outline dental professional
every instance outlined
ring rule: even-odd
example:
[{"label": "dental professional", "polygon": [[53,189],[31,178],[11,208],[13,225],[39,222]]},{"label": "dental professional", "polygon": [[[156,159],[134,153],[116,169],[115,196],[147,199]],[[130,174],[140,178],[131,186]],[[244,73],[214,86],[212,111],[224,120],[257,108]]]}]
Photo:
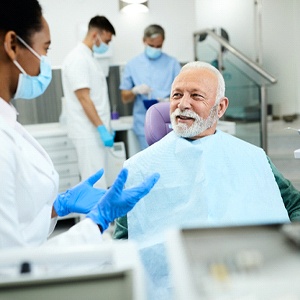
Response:
[{"label": "dental professional", "polygon": [[149,195],[145,196],[126,217],[117,220],[115,238],[129,238],[138,242],[144,265],[153,281],[155,295],[152,299],[169,299],[172,289],[168,271],[168,264],[164,254],[164,234],[168,229],[195,226],[232,226],[300,221],[300,193],[277,169],[262,149],[217,129],[217,122],[224,114],[230,102],[225,95],[225,82],[219,70],[205,62],[192,62],[185,65],[173,82],[170,98],[170,114],[173,131],[143,151],[128,159],[124,165],[130,171],[126,186],[130,187],[149,174],[150,170],[157,169],[160,173],[160,179]]},{"label": "dental professional", "polygon": [[120,86],[122,100],[124,104],[134,102],[133,109],[133,129],[139,141],[140,149],[145,149],[148,145],[145,138],[144,127],[144,123],[146,111],[143,101],[149,97],[153,99],[165,99],[169,97],[172,83],[174,79],[180,71],[180,64],[175,58],[170,56],[162,51],[163,44],[165,39],[165,30],[159,25],[154,24],[148,26],[144,31],[143,42],[145,46],[144,52],[135,57],[128,62],[125,67]]},{"label": "dental professional", "polygon": [[[17,120],[17,112],[11,103],[11,99],[17,98],[30,99],[37,97],[44,92],[51,80],[51,66],[47,58],[47,52],[50,45],[50,34],[48,25],[42,14],[41,6],[37,0],[10,0],[5,5],[5,9],[0,10],[0,143],[1,147],[0,156],[0,249],[14,247],[37,246],[50,244],[73,245],[84,243],[102,243],[101,234],[115,218],[126,214],[136,203],[142,197],[149,192],[158,179],[160,175],[154,174],[132,189],[123,189],[128,173],[125,168],[121,171],[113,186],[108,191],[94,188],[93,185],[102,177],[103,169],[97,172],[86,180],[64,193],[57,195],[58,189],[58,176],[48,155],[45,151]],[[64,216],[73,212],[87,214],[85,219],[73,226],[70,230],[47,241],[47,238],[56,224],[57,216]]]},{"label": "dental professional", "polygon": [[[109,148],[113,147],[114,139],[114,134],[111,129],[111,111],[108,93],[107,82],[104,74],[100,65],[96,60],[93,55],[95,53],[103,54],[108,50],[110,41],[115,34],[115,30],[113,26],[105,16],[95,16],[89,21],[87,34],[81,43],[80,43],[68,54],[63,63],[62,70],[62,83],[64,92],[66,121],[68,136],[72,141],[76,149],[78,159],[79,171],[82,179],[86,179],[102,167],[106,171],[108,166],[106,165]],[[105,172],[101,179],[96,183],[96,187],[103,188],[107,188]]]}]

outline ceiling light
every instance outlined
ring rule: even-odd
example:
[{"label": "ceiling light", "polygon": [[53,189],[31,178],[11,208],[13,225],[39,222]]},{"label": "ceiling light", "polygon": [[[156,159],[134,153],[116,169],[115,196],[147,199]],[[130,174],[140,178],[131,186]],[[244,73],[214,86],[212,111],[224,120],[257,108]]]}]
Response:
[{"label": "ceiling light", "polygon": [[148,5],[148,1],[142,0],[129,0],[123,1],[125,0],[119,0],[119,7],[121,12],[129,14],[130,13],[145,13],[149,11]]}]

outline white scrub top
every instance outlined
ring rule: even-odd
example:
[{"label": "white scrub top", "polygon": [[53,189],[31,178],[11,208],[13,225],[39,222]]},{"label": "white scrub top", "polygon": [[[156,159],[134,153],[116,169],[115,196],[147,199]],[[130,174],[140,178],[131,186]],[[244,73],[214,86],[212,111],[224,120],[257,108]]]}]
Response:
[{"label": "white scrub top", "polygon": [[[57,196],[58,186],[58,176],[48,155],[45,151],[38,143],[24,128],[21,124],[17,122],[17,113],[14,107],[0,98],[0,143],[1,147],[0,156],[0,218],[1,222],[0,231],[0,249],[9,247],[36,246],[43,244],[53,229],[56,223],[56,219],[51,219],[52,205]],[[101,241],[101,237],[98,227],[91,220],[87,219],[75,226],[71,231],[61,235],[51,242],[53,244],[57,243],[69,245],[70,243],[91,242],[97,243]]]},{"label": "white scrub top", "polygon": [[82,43],[80,43],[74,48],[66,58],[63,64],[62,71],[62,79],[65,101],[66,117],[68,128],[68,133],[70,138],[88,138],[95,137],[99,140],[99,135],[96,128],[88,118],[76,96],[75,91],[81,89],[86,88],[90,88],[90,96],[102,121],[108,130],[110,130],[110,106],[106,79],[100,65],[93,56],[92,50]]}]

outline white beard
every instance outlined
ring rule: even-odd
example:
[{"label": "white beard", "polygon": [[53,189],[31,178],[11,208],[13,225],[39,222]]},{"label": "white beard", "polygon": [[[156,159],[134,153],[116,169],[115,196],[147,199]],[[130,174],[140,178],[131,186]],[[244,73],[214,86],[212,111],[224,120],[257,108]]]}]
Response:
[{"label": "white beard", "polygon": [[[180,136],[186,138],[191,138],[199,135],[206,130],[212,127],[214,123],[218,120],[217,107],[217,105],[215,105],[211,108],[209,116],[205,119],[201,117],[193,111],[189,110],[181,111],[178,107],[171,115],[171,121],[172,127],[175,133]],[[176,121],[176,116],[181,116],[190,117],[194,119],[196,119],[195,120],[191,126],[186,125],[188,124],[179,123],[179,125]]]}]

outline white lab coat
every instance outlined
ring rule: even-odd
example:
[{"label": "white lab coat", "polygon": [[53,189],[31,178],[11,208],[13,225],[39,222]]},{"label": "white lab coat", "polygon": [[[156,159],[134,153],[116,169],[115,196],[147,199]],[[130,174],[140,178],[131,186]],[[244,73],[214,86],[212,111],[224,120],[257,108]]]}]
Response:
[{"label": "white lab coat", "polygon": [[[45,151],[38,143],[24,128],[21,124],[16,121],[17,113],[13,106],[8,104],[4,100],[0,98],[0,197],[0,218],[1,222],[0,231],[0,249],[9,247],[32,246],[37,246],[46,242],[47,238],[52,231],[56,223],[56,219],[51,219],[52,205],[57,195],[58,187],[58,176],[48,155]],[[97,243],[102,240],[97,225],[90,220],[86,220],[81,224],[80,223],[69,232],[55,239],[57,243],[69,245],[71,240],[73,243],[82,241],[87,242],[92,241]],[[87,232],[83,231],[84,227]],[[54,240],[50,242],[54,244]]]}]

